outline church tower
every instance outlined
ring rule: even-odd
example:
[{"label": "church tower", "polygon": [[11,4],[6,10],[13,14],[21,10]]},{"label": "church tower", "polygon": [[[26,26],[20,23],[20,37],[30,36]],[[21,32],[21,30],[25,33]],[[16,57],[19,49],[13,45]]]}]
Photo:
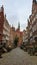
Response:
[{"label": "church tower", "polygon": [[18,28],[20,31],[20,22],[18,22]]}]

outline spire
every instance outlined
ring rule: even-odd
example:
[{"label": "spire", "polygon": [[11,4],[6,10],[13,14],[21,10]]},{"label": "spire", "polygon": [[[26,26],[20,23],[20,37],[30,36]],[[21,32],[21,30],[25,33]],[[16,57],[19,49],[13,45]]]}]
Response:
[{"label": "spire", "polygon": [[20,31],[20,22],[18,22],[18,28]]}]

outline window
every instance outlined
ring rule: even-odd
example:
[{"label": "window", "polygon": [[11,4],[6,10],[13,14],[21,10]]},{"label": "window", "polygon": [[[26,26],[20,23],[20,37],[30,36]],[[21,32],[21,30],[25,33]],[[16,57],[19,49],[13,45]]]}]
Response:
[{"label": "window", "polygon": [[37,19],[37,15],[36,13],[36,17]]},{"label": "window", "polygon": [[32,27],[33,32],[37,30],[37,23],[33,26],[33,29]]},{"label": "window", "polygon": [[30,34],[30,38],[32,35],[32,31]]}]

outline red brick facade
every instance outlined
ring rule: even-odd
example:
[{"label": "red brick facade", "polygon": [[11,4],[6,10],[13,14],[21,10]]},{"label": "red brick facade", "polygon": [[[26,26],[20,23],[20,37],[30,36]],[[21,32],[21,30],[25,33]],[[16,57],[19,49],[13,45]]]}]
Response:
[{"label": "red brick facade", "polygon": [[18,28],[15,33],[16,36],[17,34],[18,40],[18,46],[22,46],[21,45],[23,41],[23,32],[21,32]]},{"label": "red brick facade", "polygon": [[3,5],[0,10],[0,42],[2,39],[3,34],[3,30],[4,18],[4,10]]}]

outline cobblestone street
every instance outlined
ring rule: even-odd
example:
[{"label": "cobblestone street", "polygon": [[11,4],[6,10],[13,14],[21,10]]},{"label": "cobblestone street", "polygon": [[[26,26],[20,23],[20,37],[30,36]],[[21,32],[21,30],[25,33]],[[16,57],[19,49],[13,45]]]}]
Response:
[{"label": "cobblestone street", "polygon": [[37,56],[31,56],[26,52],[25,52],[18,47],[17,48],[12,50],[11,52],[3,54],[2,56],[4,57],[0,59],[0,65],[37,65]]}]

